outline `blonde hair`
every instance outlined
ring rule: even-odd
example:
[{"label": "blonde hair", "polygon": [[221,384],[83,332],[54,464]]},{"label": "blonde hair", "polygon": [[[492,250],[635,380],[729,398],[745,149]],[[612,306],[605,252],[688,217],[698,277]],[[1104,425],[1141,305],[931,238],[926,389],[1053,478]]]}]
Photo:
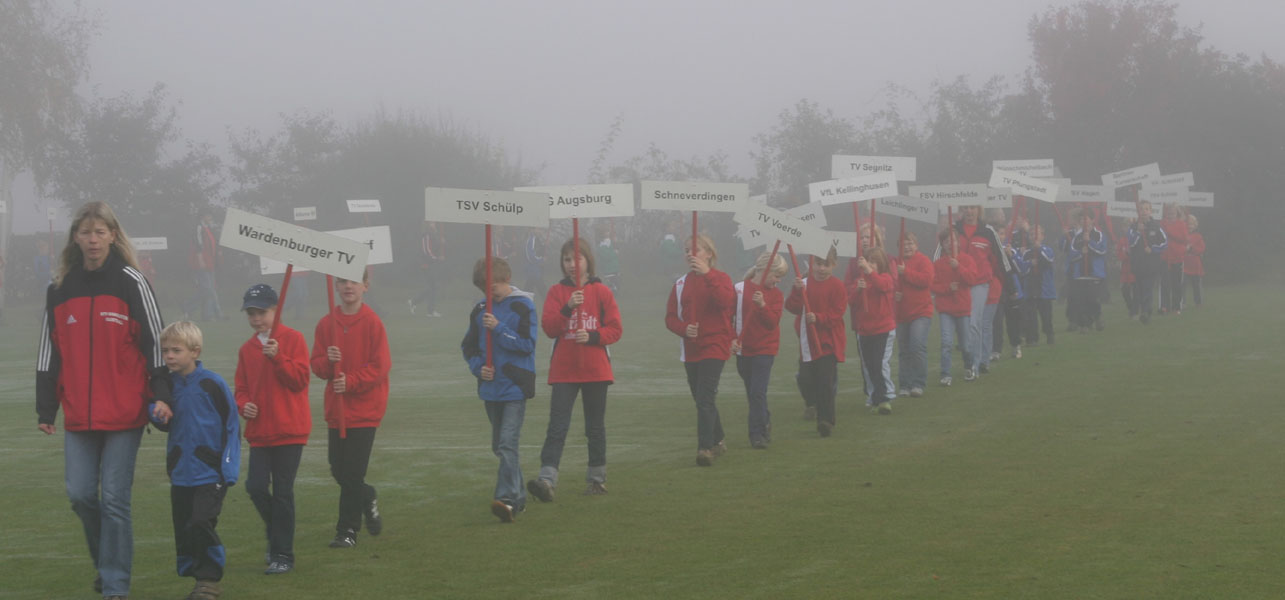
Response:
[{"label": "blonde hair", "polygon": [[750,279],[759,275],[765,270],[769,269],[768,265],[770,259],[771,263],[770,272],[779,277],[783,276],[787,272],[788,267],[784,258],[779,254],[774,254],[769,251],[761,254],[757,259],[754,265],[746,273],[744,279]]},{"label": "blonde hair", "polygon": [[139,270],[135,249],[111,208],[104,202],[97,201],[87,203],[77,210],[72,220],[66,245],[62,251],[53,275],[54,287],[60,287],[64,278],[73,268],[84,263],[84,255],[75,239],[76,233],[87,220],[101,221],[113,234],[114,240],[109,252],[114,253],[129,267]]},{"label": "blonde hair", "polygon": [[183,320],[172,323],[164,328],[160,334],[159,341],[163,344],[167,341],[174,341],[186,346],[189,350],[198,351],[202,348],[203,340],[203,335],[201,330],[194,322]]},{"label": "blonde hair", "polygon": [[883,248],[877,246],[872,248],[865,254],[865,259],[876,267],[876,270],[881,273],[889,273],[889,263],[887,255]]},{"label": "blonde hair", "polygon": [[[709,264],[711,268],[715,268],[717,264],[717,252],[711,239],[706,234],[699,234],[696,238],[698,245],[706,250],[710,255]],[[688,248],[691,248],[691,239],[690,236],[687,240]]]},{"label": "blonde hair", "polygon": [[[491,267],[492,283],[507,283],[511,281],[512,273],[510,265],[503,258],[493,257]],[[486,290],[486,259],[478,259],[474,266],[472,278],[473,284],[480,290],[489,295],[491,290]]]},{"label": "blonde hair", "polygon": [[1193,214],[1189,213],[1185,216],[1189,224],[1189,230],[1194,230],[1198,229],[1199,225],[1199,219]]}]

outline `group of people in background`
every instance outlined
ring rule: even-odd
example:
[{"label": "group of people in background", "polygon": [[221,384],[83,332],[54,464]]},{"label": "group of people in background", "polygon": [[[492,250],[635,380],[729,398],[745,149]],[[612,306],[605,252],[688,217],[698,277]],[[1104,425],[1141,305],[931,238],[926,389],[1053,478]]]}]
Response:
[{"label": "group of people in background", "polygon": [[[218,598],[226,555],[215,529],[226,490],[239,478],[241,434],[251,445],[246,487],[266,529],[265,574],[289,573],[295,564],[293,483],[312,427],[307,389],[313,375],[326,381],[324,404],[329,465],[340,491],[334,548],[352,548],[361,529],[379,536],[383,524],[375,488],[365,480],[376,434],[387,405],[391,359],[384,323],[363,300],[371,282],[337,279],[338,304],[315,327],[311,352],[302,334],[276,322],[277,292],[265,283],[249,287],[241,304],[252,334],[239,350],[233,389],[201,365],[202,332],[186,319],[164,327],[154,296],[128,237],[107,205],[96,201],[78,209],[48,289],[37,370],[36,402],[39,430],[53,435],[56,413],[63,409],[68,496],[82,523],[98,575],[93,586],[109,598],[128,594],[132,554],[131,485],[142,429],[149,421],[168,431],[167,454],[178,573],[198,580],[189,598]],[[734,355],[748,404],[747,434],[751,449],[768,449],[773,437],[767,393],[780,343],[780,319],[787,310],[800,346],[795,378],[808,418],[822,438],[835,432],[839,363],[846,362],[848,324],[855,333],[866,407],[888,416],[897,397],[922,397],[928,388],[927,342],[935,312],[941,339],[938,385],[952,386],[956,347],[962,359],[962,381],[977,381],[999,357],[1005,324],[1014,359],[1032,345],[1054,343],[1053,304],[1057,297],[1056,253],[1064,253],[1069,330],[1101,330],[1109,241],[1092,210],[1082,209],[1055,251],[1039,224],[1015,218],[1002,236],[974,205],[938,232],[932,259],[922,252],[915,234],[900,234],[895,257],[886,252],[884,231],[867,223],[859,230],[859,253],[840,278],[838,252],[806,257],[787,294],[778,286],[792,268],[781,254],[764,251],[737,282],[720,269],[715,244],[706,234],[682,240],[671,233],[664,242],[680,249],[688,270],[672,284],[663,324],[679,338],[679,355],[696,410],[697,466],[710,467],[728,448],[716,401],[723,366]],[[503,522],[512,522],[526,507],[528,494],[545,503],[556,499],[561,459],[576,398],[581,398],[588,449],[585,495],[607,494],[606,400],[614,378],[609,347],[624,335],[617,299],[619,264],[611,236],[600,231],[599,242],[565,240],[556,257],[563,278],[546,290],[540,276],[547,239],[534,232],[526,239],[524,289],[517,288],[504,246],[495,247],[488,289],[486,260],[476,261],[472,279],[484,298],[473,305],[460,347],[491,427],[491,449],[500,462],[489,509]],[[1168,209],[1164,221],[1153,220],[1149,203],[1141,202],[1126,234],[1115,241],[1128,313],[1147,323],[1152,313],[1152,288],[1161,284],[1160,315],[1184,309],[1184,281],[1189,281],[1199,307],[1204,245],[1195,217]],[[550,414],[536,478],[524,479],[518,450],[527,401],[535,396],[538,376],[534,356],[540,332],[553,341],[546,382],[551,387]],[[422,303],[435,316],[445,244],[437,225],[426,222],[423,232],[424,292],[408,301],[412,312]],[[891,375],[894,350],[898,357],[897,377]]]}]

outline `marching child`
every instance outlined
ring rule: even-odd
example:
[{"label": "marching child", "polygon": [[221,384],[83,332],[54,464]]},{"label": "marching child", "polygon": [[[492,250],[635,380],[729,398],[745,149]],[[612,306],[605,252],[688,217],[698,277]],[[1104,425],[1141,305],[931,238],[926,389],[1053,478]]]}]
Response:
[{"label": "marching child", "polygon": [[1100,288],[1106,276],[1105,261],[1108,245],[1105,234],[1094,226],[1094,212],[1086,207],[1081,209],[1078,215],[1079,228],[1064,238],[1063,249],[1067,254],[1067,263],[1072,278],[1068,298],[1068,315],[1073,329],[1086,333],[1096,326],[1098,330],[1102,329],[1101,321]]},{"label": "marching child", "polygon": [[203,368],[199,360],[203,341],[202,331],[191,321],[180,321],[167,326],[159,335],[163,358],[170,372],[174,400],[169,404],[152,402],[149,412],[152,421],[169,433],[166,446],[168,472],[171,482],[171,502],[178,575],[195,577],[196,583],[188,598],[207,600],[217,599],[221,592],[220,584],[225,568],[225,550],[215,529],[227,488],[236,482],[240,465],[239,422],[234,398],[221,376]]},{"label": "marching child", "polygon": [[966,381],[972,381],[977,377],[971,366],[973,362],[971,339],[970,317],[972,310],[971,286],[985,279],[977,271],[972,257],[959,250],[954,228],[946,228],[938,235],[940,256],[934,263],[934,275],[932,289],[939,318],[941,340],[940,349],[940,385],[949,387],[952,383],[951,368],[953,348],[957,337],[961,348]]},{"label": "marching child", "polygon": [[292,570],[294,563],[293,543],[295,527],[295,509],[293,488],[303,449],[308,440],[312,424],[308,393],[310,374],[308,345],[301,333],[284,325],[278,325],[274,338],[269,338],[276,317],[278,296],[271,286],[257,283],[245,292],[242,308],[254,333],[240,348],[235,376],[235,396],[240,415],[246,419],[244,431],[251,450],[245,487],[265,526],[268,543],[266,574],[282,574]]},{"label": "marching child", "polygon": [[382,322],[373,310],[362,301],[369,288],[370,269],[365,269],[361,282],[336,277],[334,285],[341,302],[317,323],[314,333],[314,341],[310,361],[313,374],[327,381],[324,394],[324,413],[328,428],[328,457],[331,473],[340,487],[339,506],[335,537],[330,544],[330,548],[350,548],[356,546],[356,535],[361,529],[364,516],[366,530],[374,537],[382,532],[382,520],[377,503],[377,491],[365,479],[377,429],[386,411],[388,396],[391,361],[386,331]]},{"label": "marching child", "polygon": [[1023,302],[1023,326],[1025,342],[1029,346],[1038,345],[1041,329],[1044,334],[1047,344],[1055,344],[1054,329],[1052,322],[1052,304],[1056,297],[1054,249],[1044,244],[1044,231],[1041,225],[1033,225],[1032,230],[1031,245],[1018,253],[1020,274],[1025,295]]},{"label": "marching child", "polygon": [[[490,289],[486,289],[486,259],[477,260],[473,272],[473,284],[492,299],[492,312],[486,312],[486,298],[476,303],[470,314],[468,330],[461,344],[463,355],[471,373],[478,379],[478,391],[491,425],[491,450],[500,460],[490,512],[505,523],[511,523],[516,515],[524,511],[526,500],[519,458],[519,441],[527,400],[535,395],[535,377],[534,352],[536,343],[537,325],[532,295],[511,285],[512,271],[506,260],[495,258],[492,262],[492,281]],[[488,366],[488,345],[491,362]]]},{"label": "marching child", "polygon": [[729,276],[716,268],[717,253],[712,241],[706,235],[700,235],[688,241],[687,260],[688,273],[677,279],[668,298],[665,321],[667,328],[681,338],[680,359],[684,362],[687,378],[697,411],[698,449],[696,460],[697,466],[711,466],[716,458],[725,452],[724,432],[715,402],[721,373],[729,354],[734,330],[732,320],[736,302],[734,288]]},{"label": "marching child", "polygon": [[[547,291],[540,323],[546,335],[553,339],[548,381],[552,388],[549,423],[540,456],[541,466],[538,478],[527,482],[527,490],[542,502],[552,502],[558,481],[558,471],[577,393],[582,397],[586,437],[588,441],[588,464],[585,495],[606,495],[606,452],[605,413],[608,387],[614,380],[608,347],[622,336],[621,318],[613,293],[597,276],[595,258],[586,239],[579,238],[578,268],[574,240],[568,240],[561,248],[560,263],[564,278]],[[579,280],[573,279],[578,270]]]},{"label": "marching child", "polygon": [[1165,217],[1161,224],[1169,241],[1164,253],[1165,270],[1161,277],[1161,305],[1160,314],[1180,314],[1183,307],[1184,270],[1183,265],[1187,254],[1188,234],[1188,221],[1183,207],[1167,203],[1164,207]]},{"label": "marching child", "polygon": [[[1194,307],[1199,308],[1202,303],[1202,280],[1204,275],[1203,262],[1203,255],[1205,251],[1205,244],[1202,234],[1198,232],[1198,218],[1188,213],[1187,218],[1188,227],[1187,246],[1187,253],[1183,265],[1184,278],[1189,280],[1193,295]],[[1185,293],[1180,292],[1180,304]]]},{"label": "marching child", "polygon": [[[771,424],[767,401],[767,392],[772,368],[779,344],[780,322],[784,301],[778,283],[787,270],[786,260],[778,254],[766,252],[759,256],[754,265],[745,275],[744,280],[735,284],[736,302],[736,332],[740,337],[733,340],[731,348],[736,357],[737,371],[745,385],[748,403],[748,428],[751,447],[755,449],[766,449],[771,440]],[[762,277],[763,285],[758,284]]]},{"label": "marching child", "polygon": [[1157,280],[1161,276],[1164,269],[1163,255],[1168,245],[1167,235],[1159,222],[1152,218],[1152,206],[1149,201],[1143,200],[1137,203],[1137,218],[1131,225],[1127,234],[1130,251],[1130,268],[1136,279],[1134,289],[1134,301],[1138,308],[1140,323],[1148,324],[1155,304],[1153,296]]},{"label": "marching child", "polygon": [[[793,288],[785,302],[785,309],[796,315],[794,326],[800,340],[801,360],[799,382],[804,394],[810,397],[808,404],[816,408],[816,426],[820,437],[829,437],[836,423],[835,400],[838,361],[843,363],[846,346],[846,332],[844,328],[844,313],[848,306],[847,293],[841,280],[831,276],[837,263],[837,251],[832,248],[824,258],[814,257],[806,277],[796,277]],[[806,292],[808,301],[806,307],[802,299]]]},{"label": "marching child", "polygon": [[860,273],[848,290],[851,304],[857,309],[858,342],[865,375],[871,378],[869,403],[876,408],[879,414],[886,415],[892,412],[891,400],[895,397],[895,389],[891,381],[890,363],[896,326],[895,307],[895,287],[887,256],[882,247],[876,246],[856,260]]},{"label": "marching child", "polygon": [[923,396],[927,378],[927,338],[930,329],[933,310],[931,291],[934,275],[934,268],[930,259],[919,251],[916,237],[908,232],[903,240],[900,259],[894,262],[897,275],[894,299],[896,303],[896,327],[895,336],[899,350],[898,377],[900,394],[912,397]]},{"label": "marching child", "polygon": [[1130,320],[1136,319],[1138,314],[1138,305],[1134,294],[1135,290],[1136,278],[1132,271],[1129,255],[1129,240],[1127,236],[1117,236],[1115,246],[1115,254],[1120,264],[1120,282],[1121,295],[1124,299]]}]

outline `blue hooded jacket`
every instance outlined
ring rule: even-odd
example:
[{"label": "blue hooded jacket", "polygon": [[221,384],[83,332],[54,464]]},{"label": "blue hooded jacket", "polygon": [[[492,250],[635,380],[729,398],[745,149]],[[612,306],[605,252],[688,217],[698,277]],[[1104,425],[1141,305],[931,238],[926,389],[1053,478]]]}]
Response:
[{"label": "blue hooded jacket", "polygon": [[1043,299],[1057,299],[1054,269],[1054,252],[1052,248],[1046,245],[1018,250],[1015,262],[1029,297]]},{"label": "blue hooded jacket", "polygon": [[1084,250],[1085,246],[1083,229],[1075,231],[1071,239],[1063,238],[1062,247],[1067,256],[1067,264],[1070,276],[1074,279],[1087,278],[1106,279],[1106,256],[1108,249],[1108,245],[1105,235],[1098,229],[1094,228],[1089,231],[1087,247],[1088,257],[1088,274],[1084,274],[1085,260]]},{"label": "blue hooded jacket", "polygon": [[532,398],[535,393],[536,384],[534,351],[537,337],[538,320],[531,294],[514,287],[508,296],[493,304],[493,313],[498,321],[490,336],[494,344],[493,356],[495,375],[491,381],[483,381],[480,376],[482,367],[486,364],[487,340],[486,330],[482,322],[486,304],[485,299],[477,303],[471,312],[468,330],[461,344],[461,350],[472,374],[478,378],[478,395],[483,400],[493,402],[517,401]]},{"label": "blue hooded jacket", "polygon": [[214,483],[230,486],[237,481],[240,463],[239,419],[234,397],[221,376],[203,368],[198,360],[196,369],[186,376],[170,372],[173,391],[171,407],[173,415],[167,425],[161,424],[154,414],[155,402],[149,408],[149,417],[161,430],[168,430],[166,468],[172,484],[176,486],[193,487]]}]

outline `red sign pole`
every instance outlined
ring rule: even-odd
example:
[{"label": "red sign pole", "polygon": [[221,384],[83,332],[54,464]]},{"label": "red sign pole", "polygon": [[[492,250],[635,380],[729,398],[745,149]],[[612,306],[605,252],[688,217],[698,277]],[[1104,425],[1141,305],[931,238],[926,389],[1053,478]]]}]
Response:
[{"label": "red sign pole", "polygon": [[[328,298],[328,313],[331,318],[331,331],[332,345],[341,349],[341,360],[332,366],[333,374],[342,374],[342,349],[339,342],[339,335],[340,329],[338,321],[335,300],[335,288],[333,276],[327,274],[326,278]],[[334,392],[338,406],[340,437],[346,439],[346,420],[344,406],[344,397],[342,392]]]}]

